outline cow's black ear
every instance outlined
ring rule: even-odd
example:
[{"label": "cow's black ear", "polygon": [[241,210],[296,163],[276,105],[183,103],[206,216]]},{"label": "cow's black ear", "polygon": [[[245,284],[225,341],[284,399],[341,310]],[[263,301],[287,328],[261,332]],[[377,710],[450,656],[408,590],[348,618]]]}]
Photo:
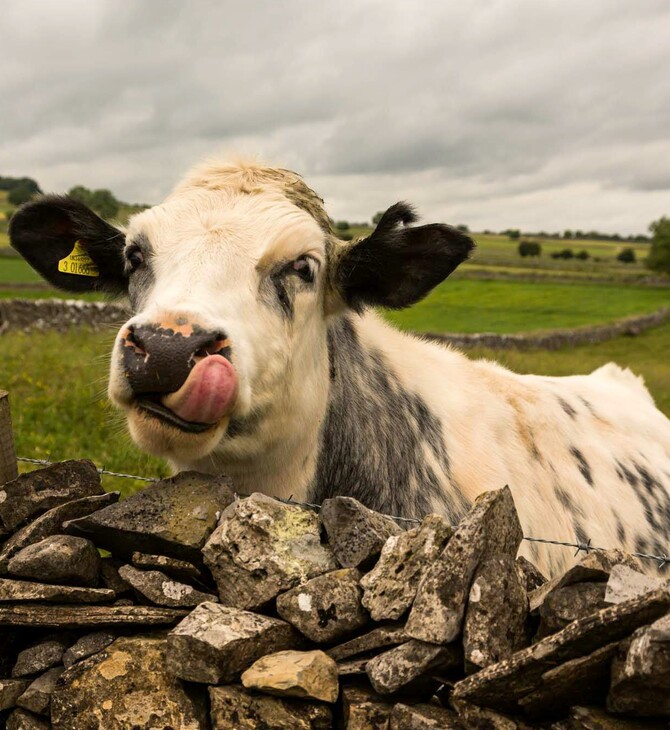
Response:
[{"label": "cow's black ear", "polygon": [[99,217],[85,205],[69,197],[53,196],[44,196],[22,206],[11,217],[9,229],[10,243],[38,273],[58,288],[71,292],[104,291],[115,294],[126,292],[127,285],[122,254],[125,238],[122,232]]},{"label": "cow's black ear", "polygon": [[415,227],[408,227],[418,219],[410,205],[403,203],[396,203],[385,212],[372,234],[356,243],[344,254],[338,263],[335,278],[336,287],[347,304],[359,310],[366,305],[376,305],[397,309],[407,307],[419,301],[454,271],[458,265],[468,258],[474,246],[473,240],[460,231],[447,225],[433,224]]}]

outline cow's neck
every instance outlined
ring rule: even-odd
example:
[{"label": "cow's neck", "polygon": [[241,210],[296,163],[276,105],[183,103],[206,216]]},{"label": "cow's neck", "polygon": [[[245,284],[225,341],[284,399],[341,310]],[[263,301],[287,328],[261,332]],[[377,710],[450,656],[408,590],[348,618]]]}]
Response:
[{"label": "cow's neck", "polygon": [[[390,510],[398,515],[420,516],[436,510],[445,513],[455,520],[467,509],[467,504],[454,487],[447,447],[446,424],[429,406],[412,382],[411,368],[402,367],[404,360],[410,358],[409,348],[426,348],[426,343],[403,335],[370,313],[361,317],[350,315],[335,322],[329,332],[330,386],[327,412],[322,425],[317,464],[309,493],[310,500],[320,503],[325,498],[344,494],[355,497],[371,508]],[[463,356],[451,352],[455,359]]]}]

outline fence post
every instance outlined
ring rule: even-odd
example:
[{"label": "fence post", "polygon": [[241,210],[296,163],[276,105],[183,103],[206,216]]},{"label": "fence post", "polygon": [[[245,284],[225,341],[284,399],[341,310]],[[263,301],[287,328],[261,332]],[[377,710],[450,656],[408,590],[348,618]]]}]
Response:
[{"label": "fence post", "polygon": [[5,390],[0,390],[0,486],[14,479],[18,476],[18,470],[14,442],[10,410],[9,401],[9,395]]}]

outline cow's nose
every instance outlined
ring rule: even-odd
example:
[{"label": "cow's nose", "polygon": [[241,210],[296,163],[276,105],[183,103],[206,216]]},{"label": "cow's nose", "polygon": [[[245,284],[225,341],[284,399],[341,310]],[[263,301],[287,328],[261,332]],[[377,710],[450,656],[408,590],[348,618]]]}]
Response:
[{"label": "cow's nose", "polygon": [[121,333],[120,340],[124,373],[128,383],[135,395],[154,393],[161,394],[174,392],[183,385],[195,364],[204,357],[216,354],[229,358],[230,354],[229,341],[223,332],[206,329],[194,324],[183,325],[176,328],[168,323],[150,323],[138,325],[127,325]]}]

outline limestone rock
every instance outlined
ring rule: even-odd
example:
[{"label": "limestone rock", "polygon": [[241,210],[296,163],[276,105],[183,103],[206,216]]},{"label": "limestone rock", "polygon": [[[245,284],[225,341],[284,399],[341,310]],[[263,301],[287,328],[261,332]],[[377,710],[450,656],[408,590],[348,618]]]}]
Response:
[{"label": "limestone rock", "polygon": [[282,698],[264,695],[256,695],[248,693],[241,687],[230,685],[209,688],[212,730],[278,730],[332,730],[333,726],[332,711],[327,704],[302,700]]},{"label": "limestone rock", "polygon": [[134,552],[131,559],[133,565],[141,569],[150,570],[159,570],[171,576],[188,581],[190,580],[201,581],[205,580],[205,577],[200,569],[190,562],[163,555],[154,555],[138,552]]},{"label": "limestone rock", "polygon": [[478,670],[483,667],[509,657],[516,651],[529,644],[528,616],[528,600],[526,592],[520,582],[514,558],[508,555],[503,555],[484,559],[477,569],[470,591],[463,632],[463,639],[466,668]]},{"label": "limestone rock", "polygon": [[659,720],[635,719],[611,715],[601,708],[589,706],[574,706],[569,712],[567,718],[551,725],[551,730],[667,730],[667,723]]},{"label": "limestone rock", "polygon": [[611,689],[607,699],[607,707],[612,712],[642,716],[670,715],[670,613],[648,626],[637,630],[633,635],[627,647],[623,646],[619,655],[613,665]]},{"label": "limestone rock", "polygon": [[43,584],[20,580],[8,579],[0,579],[0,606],[5,602],[38,601],[72,603],[97,603],[114,600],[114,591],[106,589]]},{"label": "limestone rock", "polygon": [[12,671],[12,677],[19,678],[39,674],[60,664],[69,642],[65,637],[56,637],[38,642],[22,650],[18,655]]},{"label": "limestone rock", "polygon": [[382,695],[394,693],[406,687],[416,680],[432,673],[448,670],[460,665],[462,658],[461,647],[456,644],[441,646],[415,640],[411,640],[373,658],[367,663],[366,672],[375,691]]},{"label": "limestone rock", "polygon": [[338,662],[352,657],[379,649],[400,644],[406,642],[409,638],[406,634],[401,624],[390,624],[388,625],[380,626],[360,636],[354,638],[342,644],[327,649],[326,653]]},{"label": "limestone rock", "polygon": [[49,730],[51,727],[50,723],[45,719],[25,710],[19,708],[12,712],[7,719],[6,730]]},{"label": "limestone rock", "polygon": [[140,570],[130,565],[124,565],[119,570],[119,574],[123,580],[127,581],[137,592],[153,603],[168,607],[193,607],[207,601],[214,602],[218,600],[216,596],[198,590],[187,584],[175,580],[160,571],[152,570]]},{"label": "limestone rock", "polygon": [[337,663],[337,668],[338,676],[343,677],[350,677],[367,675],[366,674],[367,665],[371,657],[365,657],[350,659],[343,661]]},{"label": "limestone rock", "polygon": [[656,589],[660,587],[664,582],[661,578],[644,574],[624,564],[619,564],[612,567],[608,580],[604,599],[605,603],[614,604],[622,602]]},{"label": "limestone rock", "polygon": [[363,603],[375,621],[399,619],[410,607],[415,596],[420,580],[426,571],[438,558],[444,549],[453,532],[446,519],[440,515],[432,514],[427,516],[419,527],[389,537],[383,547],[378,561],[373,569],[362,578],[360,584],[364,590]]},{"label": "limestone rock", "polygon": [[282,592],[338,567],[329,548],[321,542],[321,524],[318,514],[309,509],[284,503],[262,494],[256,493],[249,497],[235,502],[224,511],[219,524],[203,549],[204,558],[217,584],[221,602],[225,605],[249,609],[259,608]]},{"label": "limestone rock", "polygon": [[585,656],[610,643],[621,640],[637,628],[657,619],[670,610],[670,589],[662,588],[655,591],[623,603],[602,609],[591,615],[573,622],[563,629],[516,653],[509,659],[487,667],[455,684],[452,697],[456,700],[461,700],[502,711],[517,711],[520,699],[541,687],[543,674],[565,662]]},{"label": "limestone rock", "polygon": [[17,552],[8,562],[8,572],[13,575],[43,582],[70,585],[97,586],[100,570],[100,556],[93,543],[86,539],[65,535],[53,535],[30,545]]},{"label": "limestone rock", "polygon": [[560,630],[576,619],[585,617],[607,606],[604,600],[606,583],[585,582],[572,584],[557,588],[547,595],[539,609],[540,623],[538,634],[540,638]]},{"label": "limestone rock", "polygon": [[197,730],[207,727],[205,696],[191,688],[187,688],[165,671],[166,642],[164,637],[151,637],[135,636],[119,638],[100,652],[72,666],[66,670],[52,696],[52,721],[54,730],[72,730],[76,728],[103,728],[107,730],[125,730],[129,728],[173,728],[181,730]]},{"label": "limestone rock", "polygon": [[339,694],[338,669],[335,661],[321,651],[283,651],[261,657],[242,674],[241,680],[244,687],[279,696],[286,696],[312,699],[332,703],[336,702]]},{"label": "limestone rock", "polygon": [[426,704],[408,705],[399,703],[394,706],[390,716],[390,730],[462,730],[462,726],[455,713],[437,705]]},{"label": "limestone rock", "polygon": [[375,693],[370,688],[354,685],[344,686],[342,688],[342,698],[344,722],[347,730],[388,730],[389,718],[393,705]]},{"label": "limestone rock", "polygon": [[50,669],[33,681],[16,701],[17,706],[40,715],[49,715],[51,699],[56,683],[64,671],[64,667],[55,667]]},{"label": "limestone rock", "polygon": [[267,654],[295,647],[298,641],[296,633],[290,625],[281,620],[213,603],[202,603],[168,634],[167,667],[172,674],[188,681],[215,684],[233,681],[256,660]]},{"label": "limestone rock", "polygon": [[507,555],[515,557],[523,535],[510,490],[506,487],[500,490],[484,493],[477,498],[471,510],[463,519],[438,560],[430,567],[421,581],[406,626],[407,633],[414,638],[435,643],[448,643],[456,639],[461,630],[466,601],[477,566],[483,559],[497,555]]},{"label": "limestone rock", "polygon": [[538,730],[537,726],[527,724],[517,717],[513,718],[483,707],[479,707],[475,705],[460,700],[452,701],[452,704],[462,725],[465,730]]},{"label": "limestone rock", "polygon": [[539,571],[535,565],[523,556],[519,556],[516,560],[517,570],[522,584],[527,592],[534,590],[547,582],[546,577]]},{"label": "limestone rock", "polygon": [[329,543],[342,567],[365,568],[379,555],[388,537],[400,534],[403,530],[394,520],[369,509],[352,497],[337,497],[324,500],[321,511],[321,517],[328,536]]},{"label": "limestone rock", "polygon": [[71,628],[109,626],[132,626],[145,625],[150,626],[171,625],[183,618],[186,612],[182,610],[147,606],[95,606],[77,605],[67,606],[39,605],[27,603],[16,605],[0,605],[0,626],[58,628],[64,629]]},{"label": "limestone rock", "polygon": [[0,487],[0,537],[8,536],[30,519],[54,507],[79,498],[104,494],[99,475],[93,463],[87,460],[76,461],[72,460],[57,463],[41,469],[26,473]]},{"label": "limestone rock", "polygon": [[277,599],[277,610],[280,616],[297,628],[300,632],[315,642],[331,642],[351,634],[366,625],[369,621],[368,614],[361,605],[362,591],[359,585],[360,575],[358,570],[349,568],[336,570],[314,578],[299,586],[280,595]]},{"label": "limestone rock", "polygon": [[24,548],[46,538],[63,532],[63,523],[69,520],[84,516],[117,502],[119,497],[119,492],[112,492],[73,500],[60,505],[49,510],[16,532],[5,542],[0,551],[0,574],[6,573],[8,563],[10,558]]},{"label": "limestone rock", "polygon": [[130,558],[133,552],[156,553],[168,555],[180,559],[197,562],[201,559],[200,551],[217,524],[220,514],[234,499],[231,489],[231,481],[226,477],[217,477],[191,472],[183,472],[173,477],[153,484],[126,499],[87,516],[65,523],[68,532],[90,538],[96,545],[106,548],[119,557]]},{"label": "limestone rock", "polygon": [[639,566],[635,559],[620,550],[616,549],[604,551],[593,551],[582,557],[579,562],[572,566],[563,574],[545,583],[530,593],[529,598],[531,611],[537,610],[548,594],[557,589],[565,586],[583,582],[606,582],[613,567],[618,564],[623,564],[636,570]]},{"label": "limestone rock", "polygon": [[573,705],[581,702],[602,703],[606,697],[610,676],[610,666],[618,644],[614,642],[598,649],[589,655],[568,661],[543,673],[538,688],[521,698],[519,702],[525,714],[532,718],[552,717],[564,713]]},{"label": "limestone rock", "polygon": [[88,634],[80,638],[64,652],[62,659],[63,665],[67,668],[77,662],[101,651],[114,641],[117,638],[115,633],[110,631],[103,630]]},{"label": "limestone rock", "polygon": [[10,709],[16,706],[16,701],[25,691],[30,683],[29,680],[12,678],[14,679],[0,679],[0,712]]}]

